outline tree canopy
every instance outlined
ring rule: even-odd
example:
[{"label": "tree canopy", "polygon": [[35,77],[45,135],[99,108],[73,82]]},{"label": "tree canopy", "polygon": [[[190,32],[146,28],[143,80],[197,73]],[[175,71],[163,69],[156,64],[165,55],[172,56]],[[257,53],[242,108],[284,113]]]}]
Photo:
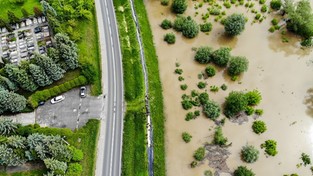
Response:
[{"label": "tree canopy", "polygon": [[241,34],[241,33],[245,28],[245,22],[246,24],[245,17],[244,18],[243,14],[238,14],[236,13],[229,16],[225,19],[224,26],[226,34],[230,35],[231,36],[235,36]]}]

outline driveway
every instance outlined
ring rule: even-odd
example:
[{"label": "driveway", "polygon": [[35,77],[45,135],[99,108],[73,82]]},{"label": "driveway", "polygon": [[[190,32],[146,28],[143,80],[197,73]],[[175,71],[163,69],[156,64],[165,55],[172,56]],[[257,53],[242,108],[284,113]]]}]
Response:
[{"label": "driveway", "polygon": [[88,119],[96,118],[100,118],[101,111],[103,111],[104,104],[104,100],[103,96],[95,97],[89,95],[89,89],[91,88],[87,87],[87,97],[83,98],[80,98],[79,93],[79,88],[76,88],[63,94],[66,98],[61,102],[55,104],[51,104],[50,101],[45,102],[45,105],[38,107],[35,114],[36,122],[42,126],[56,127],[60,127],[62,128],[66,127],[72,129],[78,128],[85,125]]}]

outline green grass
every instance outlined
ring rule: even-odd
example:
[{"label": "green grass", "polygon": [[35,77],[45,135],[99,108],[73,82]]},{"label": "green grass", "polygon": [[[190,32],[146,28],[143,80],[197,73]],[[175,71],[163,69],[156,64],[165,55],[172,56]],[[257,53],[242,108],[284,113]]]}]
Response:
[{"label": "green grass", "polygon": [[32,15],[34,14],[33,9],[35,6],[40,8],[41,10],[41,5],[39,1],[37,0],[25,0],[25,3],[22,5],[17,5],[13,3],[10,3],[9,0],[0,0],[0,18],[7,20],[7,14],[8,10],[12,11],[17,17],[22,18],[23,16],[22,11],[21,13],[21,8],[24,8],[28,13]]},{"label": "green grass", "polygon": [[161,176],[165,176],[165,158],[164,135],[164,120],[163,105],[163,101],[162,88],[159,73],[158,64],[158,60],[154,46],[152,33],[143,0],[135,0],[135,8],[138,16],[141,29],[141,34],[143,39],[145,55],[148,72],[149,86],[149,94],[151,111],[151,115],[153,124],[154,150],[154,175]]},{"label": "green grass", "polygon": [[79,53],[79,62],[82,63],[86,60],[87,60],[96,67],[97,77],[95,80],[94,84],[91,85],[91,94],[94,95],[98,95],[102,93],[101,78],[101,64],[100,66],[101,61],[99,45],[99,40],[97,22],[95,12],[95,10],[93,10],[93,18],[91,21],[85,20],[79,20],[78,26],[76,30],[80,31],[82,38],[78,43]]},{"label": "green grass", "polygon": [[123,161],[122,166],[122,176],[147,176],[148,174],[147,164],[142,164],[147,162],[147,154],[145,145],[146,141],[146,127],[145,129],[146,121],[145,116],[143,112],[132,112],[128,111],[124,118],[124,126],[127,128],[124,128],[124,133],[122,161]]},{"label": "green grass", "polygon": [[[128,0],[114,0],[114,3],[116,11],[116,16],[119,24],[118,26],[121,46],[123,58],[123,69],[125,92],[125,97],[126,101],[133,101],[137,99],[142,99],[144,95],[144,82],[142,69],[140,59],[139,51],[139,47],[138,43],[136,39],[135,25],[133,21],[129,4]],[[122,6],[124,8],[123,12],[118,9]]]}]

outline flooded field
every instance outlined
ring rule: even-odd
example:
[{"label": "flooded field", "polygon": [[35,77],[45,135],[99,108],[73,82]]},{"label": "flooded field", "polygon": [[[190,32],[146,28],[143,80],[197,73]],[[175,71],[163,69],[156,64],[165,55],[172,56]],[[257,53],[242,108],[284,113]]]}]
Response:
[{"label": "flooded field", "polygon": [[[232,48],[232,55],[245,56],[249,61],[249,68],[238,81],[231,81],[221,68],[214,77],[205,80],[208,84],[207,89],[212,85],[221,86],[224,82],[229,88],[225,91],[219,90],[216,94],[208,91],[211,99],[222,104],[230,91],[237,90],[249,90],[258,89],[262,94],[262,101],[258,108],[264,109],[264,114],[259,118],[267,123],[267,131],[261,135],[254,134],[251,127],[254,118],[249,117],[249,122],[241,125],[227,121],[223,128],[224,134],[233,145],[228,148],[231,154],[227,161],[231,172],[240,165],[245,165],[253,170],[257,176],[276,176],[294,173],[304,176],[312,175],[309,166],[297,168],[297,164],[301,163],[300,157],[303,152],[313,157],[313,103],[310,99],[313,94],[313,52],[309,49],[304,50],[300,48],[297,38],[287,35],[289,43],[282,43],[280,32],[272,33],[268,32],[272,15],[267,13],[267,19],[260,24],[250,24],[254,16],[243,7],[233,7],[225,13],[230,14],[238,10],[249,18],[245,30],[240,36],[230,39],[223,35],[224,27],[218,23],[212,21],[213,29],[208,36],[201,32],[195,39],[187,39],[172,30],[164,30],[159,26],[164,18],[173,20],[175,16],[170,12],[169,6],[161,6],[159,0],[146,0],[145,2],[153,32],[159,61],[160,73],[162,82],[166,120],[166,163],[168,176],[202,176],[205,170],[210,170],[207,159],[194,169],[190,167],[194,152],[197,148],[202,146],[207,142],[211,142],[215,126],[214,122],[201,115],[197,120],[185,121],[185,116],[188,111],[183,110],[180,103],[182,94],[189,94],[192,89],[199,90],[196,85],[200,81],[196,76],[203,71],[206,65],[197,64],[193,59],[195,53],[192,48],[206,45],[217,49],[222,46],[228,46]],[[247,144],[255,145],[260,150],[260,157],[254,164],[243,163],[240,158],[240,149]],[[274,157],[266,157],[259,146],[267,139],[273,139],[277,141],[278,154]],[[176,43],[172,45],[165,44],[162,37],[169,32],[174,32],[176,36]],[[174,73],[175,63],[179,63],[184,72],[182,76],[186,79],[180,83]],[[188,132],[193,136],[191,142],[186,144],[180,136],[184,131]],[[189,9],[184,13],[193,17],[196,11],[193,7],[194,2],[190,1]],[[202,24],[201,13],[207,9],[203,7],[197,10],[199,14],[195,19]],[[188,89],[184,92],[180,88],[180,84],[188,84]]]}]

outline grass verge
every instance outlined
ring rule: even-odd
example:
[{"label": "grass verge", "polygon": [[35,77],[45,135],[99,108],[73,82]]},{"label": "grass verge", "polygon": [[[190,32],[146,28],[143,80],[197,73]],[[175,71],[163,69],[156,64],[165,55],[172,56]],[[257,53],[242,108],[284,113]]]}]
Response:
[{"label": "grass verge", "polygon": [[141,35],[143,41],[143,45],[145,53],[146,63],[148,72],[149,88],[149,96],[150,100],[151,114],[153,125],[153,136],[154,140],[153,144],[154,148],[154,175],[161,176],[165,176],[165,158],[164,135],[164,122],[163,101],[162,88],[159,73],[158,64],[158,60],[156,52],[153,41],[153,37],[151,29],[143,0],[136,0],[134,2],[140,25]]}]

